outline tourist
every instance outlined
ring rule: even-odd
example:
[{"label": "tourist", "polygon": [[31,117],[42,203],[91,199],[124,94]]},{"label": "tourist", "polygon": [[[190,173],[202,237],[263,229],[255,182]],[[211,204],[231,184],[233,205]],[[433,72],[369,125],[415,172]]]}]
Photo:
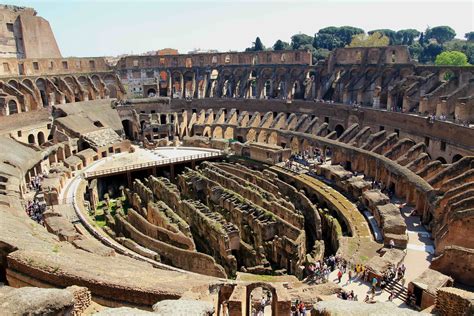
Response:
[{"label": "tourist", "polygon": [[339,283],[340,283],[342,278],[343,274],[341,270],[339,270],[337,274],[338,282]]},{"label": "tourist", "polygon": [[370,301],[369,295],[366,295],[366,296],[364,300],[365,303],[369,303],[369,299]]},{"label": "tourist", "polygon": [[395,245],[393,238],[392,240],[391,238],[389,242],[390,248],[391,249],[393,249]]},{"label": "tourist", "polygon": [[391,301],[393,301],[394,297],[394,294],[393,289],[390,293],[388,300]]},{"label": "tourist", "polygon": [[348,274],[348,283],[351,283],[352,275],[352,271],[353,270],[349,269]]},{"label": "tourist", "polygon": [[373,277],[372,280],[372,286],[375,290],[375,288],[378,282],[378,279],[375,277]]},{"label": "tourist", "polygon": [[304,302],[301,301],[298,307],[298,311],[300,315],[301,316],[305,316],[306,314],[306,308]]}]

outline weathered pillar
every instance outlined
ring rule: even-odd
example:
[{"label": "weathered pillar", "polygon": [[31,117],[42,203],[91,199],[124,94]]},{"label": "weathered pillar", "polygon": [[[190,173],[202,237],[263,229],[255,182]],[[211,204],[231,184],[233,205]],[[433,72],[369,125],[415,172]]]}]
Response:
[{"label": "weathered pillar", "polygon": [[128,187],[130,188],[132,187],[132,183],[131,172],[129,169],[126,174],[127,175],[127,179]]},{"label": "weathered pillar", "polygon": [[170,166],[170,180],[175,178],[175,175],[174,166],[172,163]]}]

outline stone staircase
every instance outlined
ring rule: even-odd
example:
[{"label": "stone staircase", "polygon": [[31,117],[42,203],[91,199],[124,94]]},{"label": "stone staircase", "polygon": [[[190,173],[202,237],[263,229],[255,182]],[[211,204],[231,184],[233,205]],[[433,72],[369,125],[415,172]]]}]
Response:
[{"label": "stone staircase", "polygon": [[404,302],[406,302],[408,297],[408,289],[406,288],[400,283],[397,280],[393,279],[392,281],[388,282],[384,289],[384,291],[388,292],[389,294],[392,290],[394,294],[394,299],[399,299],[403,301]]}]

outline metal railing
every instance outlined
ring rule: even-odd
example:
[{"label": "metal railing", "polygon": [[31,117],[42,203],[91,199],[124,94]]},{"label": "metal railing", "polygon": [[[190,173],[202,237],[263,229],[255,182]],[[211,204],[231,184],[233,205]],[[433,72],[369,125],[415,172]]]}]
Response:
[{"label": "metal railing", "polygon": [[137,170],[166,165],[182,162],[186,162],[201,159],[217,157],[224,155],[220,152],[207,152],[205,153],[187,156],[176,157],[157,160],[144,163],[136,164],[129,165],[125,166],[99,170],[97,171],[85,172],[83,176],[87,179],[94,178],[110,174],[122,173],[133,170]]}]

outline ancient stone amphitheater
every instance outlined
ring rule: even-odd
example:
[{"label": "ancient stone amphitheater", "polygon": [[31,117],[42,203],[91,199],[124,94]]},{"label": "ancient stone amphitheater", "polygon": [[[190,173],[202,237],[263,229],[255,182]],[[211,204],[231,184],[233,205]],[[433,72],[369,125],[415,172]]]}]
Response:
[{"label": "ancient stone amphitheater", "polygon": [[[299,301],[313,315],[367,314],[410,315],[422,310],[448,316],[473,314],[474,258],[474,127],[474,68],[421,66],[411,60],[406,46],[336,49],[325,62],[312,65],[309,51],[288,51],[145,56],[126,56],[112,65],[103,58],[61,58],[48,23],[27,8],[4,6],[0,11],[7,23],[22,26],[14,29],[14,39],[22,37],[24,46],[6,44],[1,48],[12,56],[1,59],[0,78],[0,277],[0,314],[199,315],[249,315],[263,308],[265,315],[289,315]],[[383,278],[402,265],[407,268],[400,280]],[[375,277],[376,295],[363,302]],[[316,262],[323,273],[314,276],[309,268]],[[40,29],[41,37],[31,38],[30,29]],[[46,49],[34,41],[55,42]],[[345,300],[352,290],[358,300]],[[344,272],[341,283],[337,283],[337,271]]]}]

